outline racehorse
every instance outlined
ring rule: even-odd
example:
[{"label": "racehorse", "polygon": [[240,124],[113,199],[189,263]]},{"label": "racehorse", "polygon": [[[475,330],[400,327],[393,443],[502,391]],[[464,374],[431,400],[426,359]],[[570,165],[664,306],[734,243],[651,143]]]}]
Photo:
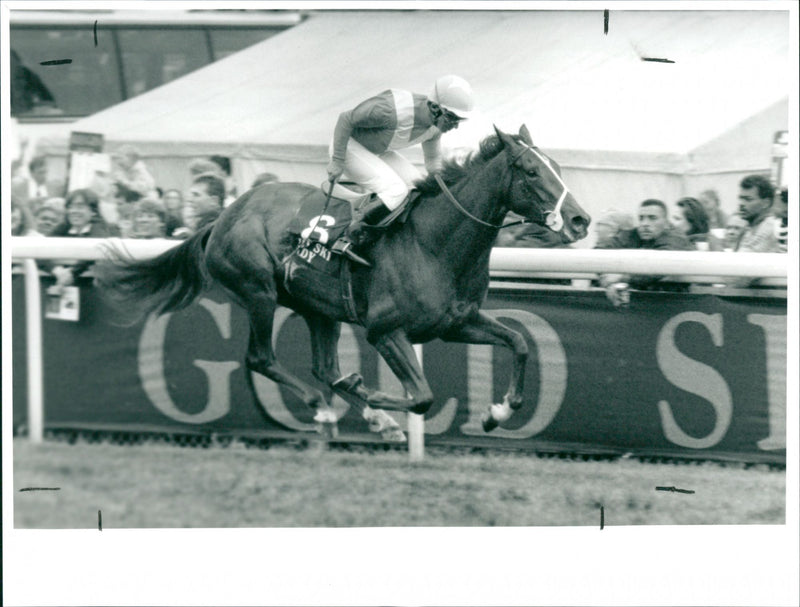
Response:
[{"label": "racehorse", "polygon": [[[212,280],[219,284],[249,315],[250,333],[246,367],[286,387],[316,412],[318,421],[333,412],[321,391],[296,377],[276,359],[272,338],[273,318],[278,305],[286,306],[303,316],[311,333],[313,375],[357,410],[370,422],[371,429],[390,439],[405,439],[396,422],[380,409],[426,413],[434,399],[412,345],[438,338],[445,341],[506,346],[514,353],[510,383],[502,404],[490,405],[482,426],[489,432],[522,406],[524,373],[528,350],[524,337],[479,310],[488,292],[490,251],[509,211],[559,232],[566,243],[586,237],[590,219],[562,182],[558,165],[534,145],[524,124],[516,136],[496,129],[465,160],[445,162],[440,176],[431,175],[415,184],[420,195],[404,220],[393,223],[370,249],[371,267],[354,265],[335,255],[346,268],[350,298],[342,296],[344,289],[320,289],[292,283],[292,274],[299,266],[292,254],[297,251],[299,239],[286,231],[304,200],[326,197],[321,188],[299,183],[270,183],[248,191],[185,242],[151,259],[135,261],[114,248],[106,261],[96,264],[96,284],[118,301],[138,303],[140,315],[175,311],[190,305]],[[337,347],[342,321],[364,325],[369,343],[375,347],[406,390],[406,396],[393,396],[365,387],[359,374],[341,375]]]}]

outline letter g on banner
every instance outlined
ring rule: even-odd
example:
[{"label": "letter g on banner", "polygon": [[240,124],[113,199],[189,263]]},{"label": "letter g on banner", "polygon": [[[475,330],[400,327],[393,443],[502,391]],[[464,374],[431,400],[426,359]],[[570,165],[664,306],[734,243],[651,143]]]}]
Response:
[{"label": "letter g on banner", "polygon": [[[183,423],[200,424],[213,421],[226,415],[230,409],[230,374],[240,366],[239,362],[195,360],[193,364],[204,372],[208,380],[209,390],[208,400],[203,411],[191,414],[178,409],[169,394],[164,373],[164,346],[167,327],[172,313],[157,317],[155,313],[149,316],[143,329],[139,345],[138,363],[140,379],[145,392],[155,407],[170,418]],[[225,303],[219,304],[203,297],[199,302],[211,315],[225,340],[231,337],[231,304]]]}]

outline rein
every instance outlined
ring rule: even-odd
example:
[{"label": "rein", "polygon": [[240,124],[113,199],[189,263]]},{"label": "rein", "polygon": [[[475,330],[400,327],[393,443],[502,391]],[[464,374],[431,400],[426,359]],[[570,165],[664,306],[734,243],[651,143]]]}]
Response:
[{"label": "rein", "polygon": [[520,223],[526,223],[524,222],[517,222],[513,224],[503,225],[502,224],[498,225],[489,223],[473,215],[460,204],[450,191],[438,173],[434,173],[434,178],[447,198],[453,205],[458,210],[463,214],[474,221],[482,225],[496,229],[500,229],[509,225],[516,225]]},{"label": "rein", "polygon": [[[566,185],[552,166],[547,158],[538,153],[534,148],[529,146],[523,142],[520,142],[523,147],[517,154],[513,156],[509,164],[513,167],[525,152],[530,151],[536,155],[539,159],[550,171],[562,187],[562,192],[554,209],[545,213],[545,223],[547,227],[556,232],[560,231],[563,227],[563,220],[560,213],[563,204],[569,191]],[[531,222],[524,220],[518,221],[506,224],[497,225],[486,222],[468,212],[457,200],[437,173],[434,177],[437,183],[449,201],[463,214],[474,221],[482,225],[497,229],[501,229]]]}]

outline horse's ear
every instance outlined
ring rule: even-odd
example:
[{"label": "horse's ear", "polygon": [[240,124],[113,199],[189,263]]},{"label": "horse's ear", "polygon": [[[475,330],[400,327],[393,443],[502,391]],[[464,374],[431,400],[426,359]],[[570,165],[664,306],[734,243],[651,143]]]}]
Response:
[{"label": "horse's ear", "polygon": [[524,142],[533,148],[533,144],[531,136],[526,125],[522,124],[519,130],[519,134]]},{"label": "horse's ear", "polygon": [[505,147],[509,148],[513,148],[516,144],[513,138],[507,134],[503,132],[495,125],[493,125],[496,133],[498,137]]}]

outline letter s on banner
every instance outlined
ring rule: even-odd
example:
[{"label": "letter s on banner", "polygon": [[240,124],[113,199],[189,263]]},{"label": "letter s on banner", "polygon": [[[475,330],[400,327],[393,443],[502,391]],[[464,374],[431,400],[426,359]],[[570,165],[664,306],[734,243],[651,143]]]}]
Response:
[{"label": "letter s on banner", "polygon": [[[205,407],[201,412],[190,414],[178,409],[169,394],[165,377],[163,360],[165,336],[171,313],[158,316],[154,312],[148,318],[143,329],[139,344],[138,363],[140,379],[145,392],[155,407],[170,418],[183,423],[196,424],[211,422],[226,415],[230,409],[230,375],[241,363],[230,361],[215,361],[195,360],[194,365],[201,369],[208,378],[209,396]],[[219,304],[203,297],[198,303],[207,309],[216,323],[224,340],[230,338],[231,330],[230,316],[231,308],[229,303]]]},{"label": "letter s on banner", "polygon": [[686,356],[676,348],[674,338],[677,327],[685,322],[696,322],[705,326],[709,331],[716,346],[721,347],[723,343],[723,324],[722,314],[718,313],[709,315],[698,312],[685,312],[675,316],[666,323],[659,334],[656,347],[656,354],[658,365],[667,380],[677,387],[706,399],[714,408],[717,418],[714,428],[706,437],[696,438],[688,435],[681,429],[675,420],[668,402],[663,400],[658,403],[659,411],[666,438],[673,443],[685,447],[700,449],[714,447],[725,435],[732,419],[732,397],[728,386],[723,377],[713,368]]},{"label": "letter s on banner", "polygon": [[[539,397],[532,417],[527,423],[515,430],[499,428],[492,432],[492,436],[516,439],[528,439],[543,431],[552,421],[562,405],[567,386],[567,361],[565,351],[557,333],[550,324],[538,315],[518,309],[495,309],[483,311],[495,319],[506,318],[518,321],[536,345],[538,356],[540,378],[539,387]],[[492,360],[493,346],[486,346],[470,344],[468,348],[469,417],[460,429],[466,435],[486,436],[481,424],[481,417],[485,412],[486,406],[492,402],[492,391],[494,383],[492,375]]]}]

